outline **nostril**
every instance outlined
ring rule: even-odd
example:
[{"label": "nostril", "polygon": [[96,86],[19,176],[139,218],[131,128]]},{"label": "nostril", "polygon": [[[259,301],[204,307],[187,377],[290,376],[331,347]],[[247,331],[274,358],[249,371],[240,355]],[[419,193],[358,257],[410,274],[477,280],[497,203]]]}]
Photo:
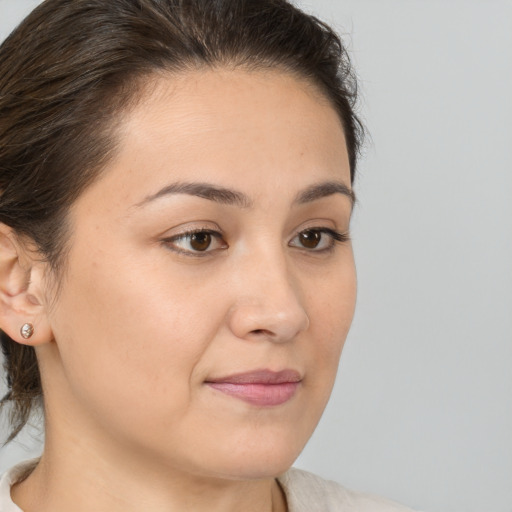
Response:
[{"label": "nostril", "polygon": [[271,331],[263,329],[256,329],[251,331],[252,334],[260,335],[264,335],[268,336],[272,335]]}]

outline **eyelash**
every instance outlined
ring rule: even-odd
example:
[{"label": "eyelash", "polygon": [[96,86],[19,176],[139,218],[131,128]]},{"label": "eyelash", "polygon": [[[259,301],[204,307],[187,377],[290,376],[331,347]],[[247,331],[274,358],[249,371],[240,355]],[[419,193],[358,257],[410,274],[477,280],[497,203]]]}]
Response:
[{"label": "eyelash", "polygon": [[180,254],[193,257],[204,257],[209,255],[215,250],[196,251],[183,249],[174,245],[180,241],[190,239],[197,234],[205,234],[209,235],[214,239],[218,240],[222,240],[222,234],[217,231],[212,230],[207,228],[203,228],[184,232],[174,236],[162,240],[164,244],[172,250]]},{"label": "eyelash", "polygon": [[[165,245],[175,252],[192,257],[205,257],[218,250],[218,249],[198,251],[183,249],[176,246],[176,243],[185,240],[190,240],[194,235],[201,234],[209,235],[214,239],[222,242],[222,235],[220,232],[205,228],[188,231],[181,233],[172,237],[166,238],[162,240]],[[310,253],[314,253],[318,254],[332,252],[337,243],[343,244],[351,240],[348,232],[343,233],[327,227],[311,227],[302,230],[296,233],[292,240],[293,241],[302,234],[307,233],[316,233],[325,234],[330,237],[329,245],[321,249],[309,248],[302,246],[292,246]],[[224,249],[229,248],[224,241],[224,246],[219,249]]]},{"label": "eyelash", "polygon": [[339,232],[333,229],[325,227],[311,227],[300,231],[295,235],[294,239],[305,233],[316,233],[325,234],[329,236],[328,246],[322,249],[309,249],[303,246],[298,248],[304,250],[308,252],[317,253],[325,253],[333,251],[337,243],[344,244],[342,243],[347,243],[350,239],[349,233],[345,232],[346,233]]}]

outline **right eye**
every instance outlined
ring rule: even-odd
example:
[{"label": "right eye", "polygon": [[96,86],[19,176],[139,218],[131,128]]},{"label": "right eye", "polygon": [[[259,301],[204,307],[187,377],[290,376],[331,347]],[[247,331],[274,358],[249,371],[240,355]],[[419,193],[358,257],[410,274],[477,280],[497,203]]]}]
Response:
[{"label": "right eye", "polygon": [[199,256],[221,249],[226,249],[228,246],[222,238],[222,235],[218,232],[210,230],[195,230],[193,231],[185,232],[163,240],[167,247],[175,251],[186,255],[195,256]]}]

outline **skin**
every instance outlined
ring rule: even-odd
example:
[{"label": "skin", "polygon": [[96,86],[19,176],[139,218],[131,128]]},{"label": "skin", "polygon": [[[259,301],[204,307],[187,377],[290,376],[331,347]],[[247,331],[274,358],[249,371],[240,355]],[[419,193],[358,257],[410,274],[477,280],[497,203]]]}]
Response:
[{"label": "skin", "polygon": [[[160,512],[169,510],[248,511],[287,510],[275,477],[289,469],[316,427],[332,389],[341,352],[353,315],[356,291],[355,268],[350,240],[338,242],[320,228],[348,234],[352,205],[348,194],[335,192],[304,202],[295,201],[302,192],[322,183],[340,183],[350,190],[349,164],[342,127],[335,110],[313,86],[279,71],[216,70],[158,77],[132,112],[121,122],[119,151],[100,178],[77,199],[70,212],[72,234],[65,275],[57,298],[52,301],[43,263],[24,252],[4,227],[2,233],[3,245],[17,251],[18,264],[4,265],[4,290],[10,281],[12,302],[18,301],[18,316],[4,314],[3,326],[18,342],[36,345],[45,391],[46,447],[40,463],[27,480],[12,489],[13,500],[26,512],[75,510]],[[204,382],[213,378],[260,369],[295,369],[302,379],[293,397],[280,406],[256,406],[213,389]],[[246,204],[229,204],[186,193],[153,195],[176,182],[206,183],[243,193]],[[218,232],[205,252],[195,250],[183,232],[206,229]],[[22,340],[16,330],[25,321],[33,321],[37,333],[29,340]],[[317,235],[318,247],[305,247],[299,232]]]}]

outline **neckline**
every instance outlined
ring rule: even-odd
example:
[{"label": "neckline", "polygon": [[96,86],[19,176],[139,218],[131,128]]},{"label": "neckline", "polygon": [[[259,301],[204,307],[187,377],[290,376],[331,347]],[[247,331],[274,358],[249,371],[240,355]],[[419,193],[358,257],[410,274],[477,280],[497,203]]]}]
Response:
[{"label": "neckline", "polygon": [[[0,476],[0,512],[24,512],[12,501],[11,492],[11,487],[15,484],[27,478],[39,462],[39,458],[35,458],[18,463]],[[298,471],[294,467],[276,478],[277,481],[284,494],[287,505],[287,512],[294,512],[294,506],[290,503],[291,497],[289,488],[291,473]]]}]

